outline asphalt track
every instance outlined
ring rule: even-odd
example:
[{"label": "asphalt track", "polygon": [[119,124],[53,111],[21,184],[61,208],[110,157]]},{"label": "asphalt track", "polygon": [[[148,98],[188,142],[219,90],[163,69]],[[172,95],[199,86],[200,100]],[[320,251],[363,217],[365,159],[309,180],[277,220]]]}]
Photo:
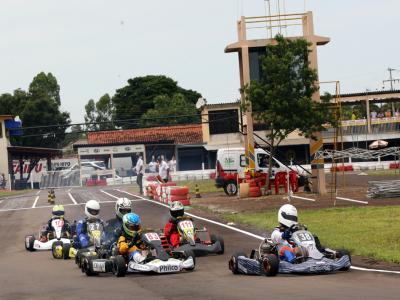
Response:
[{"label": "asphalt track", "polygon": [[[51,209],[47,202],[47,192],[41,191],[38,195],[34,194],[0,201],[0,299],[149,299],[364,299],[400,299],[400,275],[368,272],[352,270],[328,275],[309,276],[279,275],[273,278],[257,276],[235,276],[227,269],[227,261],[232,253],[239,250],[249,251],[258,244],[258,240],[238,232],[213,224],[196,220],[196,224],[207,226],[210,231],[222,235],[225,240],[226,250],[224,255],[198,258],[195,272],[164,275],[132,274],[122,278],[117,278],[112,275],[103,275],[95,277],[88,277],[79,271],[73,261],[54,260],[49,252],[27,252],[24,247],[25,234],[36,233],[49,217]],[[134,211],[141,215],[144,226],[152,228],[162,228],[168,218],[168,208],[123,193],[111,188],[99,189],[88,189],[56,190],[57,202],[66,205],[67,219],[74,220],[83,217],[83,204],[90,199],[96,199],[101,202],[101,217],[106,220],[113,217],[115,197],[126,196],[134,201]]]}]

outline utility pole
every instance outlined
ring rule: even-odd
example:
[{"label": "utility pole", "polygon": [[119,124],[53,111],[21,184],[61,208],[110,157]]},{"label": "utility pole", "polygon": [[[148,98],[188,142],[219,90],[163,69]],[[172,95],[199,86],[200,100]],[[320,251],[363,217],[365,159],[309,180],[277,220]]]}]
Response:
[{"label": "utility pole", "polygon": [[392,75],[392,71],[396,71],[397,70],[389,67],[388,70],[390,75],[390,79],[386,80],[383,80],[383,84],[385,84],[385,82],[390,82],[390,88],[391,86],[390,90],[393,91],[393,82],[400,82],[400,79],[393,78]]},{"label": "utility pole", "polygon": [[[390,88],[391,86],[390,90],[393,91],[393,82],[400,82],[400,79],[393,78],[392,75],[392,71],[393,71],[397,70],[389,67],[388,70],[390,75],[390,79],[386,80],[383,81],[383,84],[385,84],[385,82],[390,82]],[[392,116],[396,115],[395,114],[395,109],[394,102],[392,102]]]}]

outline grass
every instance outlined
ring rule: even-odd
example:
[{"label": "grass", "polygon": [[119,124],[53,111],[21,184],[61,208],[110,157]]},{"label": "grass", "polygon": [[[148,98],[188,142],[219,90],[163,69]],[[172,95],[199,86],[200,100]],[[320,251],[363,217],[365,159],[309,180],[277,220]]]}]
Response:
[{"label": "grass", "polygon": [[9,196],[13,196],[22,195],[28,193],[33,191],[31,190],[22,190],[14,191],[4,190],[0,190],[0,198]]},{"label": "grass", "polygon": [[[299,218],[300,222],[307,225],[310,231],[317,235],[320,239],[323,245],[334,249],[344,248],[350,250],[353,255],[358,255],[391,262],[400,263],[400,207],[394,206],[388,206],[384,207],[367,207],[339,208],[299,211]],[[269,211],[260,213],[246,213],[233,215],[225,214],[224,218],[229,221],[254,226],[261,229],[273,229],[276,225],[277,211]]]},{"label": "grass", "polygon": [[365,172],[369,175],[385,176],[390,175],[398,175],[400,178],[400,170],[398,169],[390,169],[388,170],[370,170]]}]

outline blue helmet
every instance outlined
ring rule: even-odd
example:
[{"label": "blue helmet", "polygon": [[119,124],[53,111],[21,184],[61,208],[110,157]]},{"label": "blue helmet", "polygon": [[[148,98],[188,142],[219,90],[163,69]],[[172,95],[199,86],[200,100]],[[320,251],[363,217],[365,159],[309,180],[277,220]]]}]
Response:
[{"label": "blue helmet", "polygon": [[140,216],[134,213],[128,213],[124,215],[122,220],[123,228],[126,234],[132,237],[141,229],[141,221]]}]

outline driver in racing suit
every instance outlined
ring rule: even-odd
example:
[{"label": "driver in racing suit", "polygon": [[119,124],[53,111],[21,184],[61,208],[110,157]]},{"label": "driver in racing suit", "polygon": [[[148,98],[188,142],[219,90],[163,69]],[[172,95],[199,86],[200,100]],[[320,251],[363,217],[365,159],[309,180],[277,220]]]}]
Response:
[{"label": "driver in racing suit", "polygon": [[145,245],[141,239],[142,230],[141,227],[141,221],[140,217],[136,214],[132,213],[124,214],[122,221],[123,231],[122,235],[118,238],[118,250],[120,254],[128,258],[128,260],[133,260],[138,263],[139,263],[145,260],[148,254],[144,250],[146,249]]},{"label": "driver in racing suit", "polygon": [[119,198],[116,202],[115,207],[115,211],[116,217],[109,220],[105,222],[103,235],[102,238],[102,242],[105,247],[108,248],[114,243],[117,242],[118,238],[122,235],[123,228],[122,227],[122,219],[124,215],[132,211],[132,201],[127,198]]},{"label": "driver in racing suit", "polygon": [[40,236],[40,240],[41,242],[45,242],[54,238],[53,234],[52,221],[55,219],[63,219],[64,221],[63,229],[62,229],[65,234],[67,238],[70,237],[71,233],[71,228],[69,223],[65,218],[65,210],[63,206],[64,205],[54,205],[52,209],[52,218],[48,221],[46,226],[41,232]]},{"label": "driver in racing suit", "polygon": [[91,243],[87,228],[88,227],[88,223],[103,222],[102,220],[97,217],[100,211],[100,205],[98,201],[94,200],[88,200],[85,206],[85,212],[86,218],[78,221],[76,228],[77,237],[76,237],[74,245],[77,248],[87,248]]},{"label": "driver in racing suit", "polygon": [[277,246],[278,254],[280,259],[291,263],[295,262],[296,258],[296,249],[289,243],[289,239],[291,238],[294,226],[298,225],[298,216],[297,209],[293,205],[289,204],[284,204],[279,210],[278,214],[278,218],[279,226],[275,228],[271,235],[272,242]]},{"label": "driver in racing suit", "polygon": [[180,243],[180,235],[178,231],[177,225],[178,221],[184,218],[191,219],[188,217],[184,217],[184,207],[181,202],[177,201],[175,201],[170,204],[170,218],[168,222],[165,226],[165,230],[164,230],[166,238],[172,247],[173,248],[179,247]]}]

